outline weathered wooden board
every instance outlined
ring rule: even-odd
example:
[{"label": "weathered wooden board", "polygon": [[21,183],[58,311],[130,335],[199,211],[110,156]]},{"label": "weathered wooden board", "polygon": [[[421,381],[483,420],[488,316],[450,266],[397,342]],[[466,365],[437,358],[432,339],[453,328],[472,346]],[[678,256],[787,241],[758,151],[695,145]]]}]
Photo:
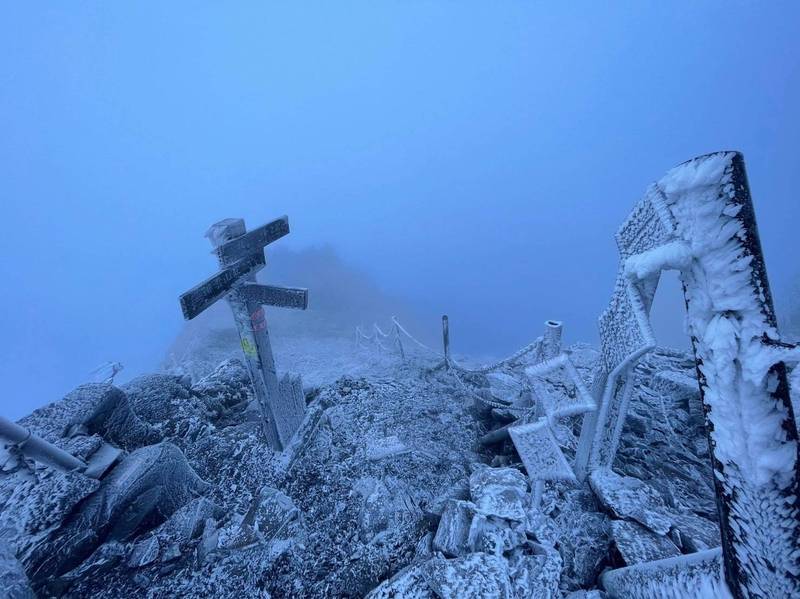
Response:
[{"label": "weathered wooden board", "polygon": [[220,245],[215,250],[220,261],[227,263],[233,260],[237,260],[262,251],[265,246],[288,234],[289,230],[288,216],[283,216],[275,220]]},{"label": "weathered wooden board", "polygon": [[293,288],[254,284],[246,284],[242,286],[242,292],[247,299],[265,305],[306,310],[308,303],[308,290],[304,288]]},{"label": "weathered wooden board", "polygon": [[243,277],[249,274],[253,274],[262,268],[267,263],[263,253],[254,254],[227,267],[194,287],[179,297],[181,307],[185,320],[191,320],[210,306],[231,290],[234,284]]}]

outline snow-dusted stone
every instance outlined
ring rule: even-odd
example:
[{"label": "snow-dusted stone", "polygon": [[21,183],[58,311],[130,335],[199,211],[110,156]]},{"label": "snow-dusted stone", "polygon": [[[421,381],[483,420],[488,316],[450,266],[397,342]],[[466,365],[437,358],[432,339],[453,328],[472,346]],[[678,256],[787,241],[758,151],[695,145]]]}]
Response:
[{"label": "snow-dusted stone", "polygon": [[590,485],[602,505],[616,517],[632,519],[637,521],[660,535],[665,535],[669,532],[672,522],[662,498],[657,491],[645,483],[635,478],[621,476],[610,470],[600,469],[593,472],[590,477]]},{"label": "snow-dusted stone", "polygon": [[367,476],[357,481],[354,492],[361,495],[363,499],[358,518],[359,530],[359,536],[364,542],[368,542],[384,531],[389,530],[400,522],[410,519],[414,519],[422,515],[412,507],[413,502],[409,501],[409,489],[407,484],[393,477],[388,477],[381,481]]},{"label": "snow-dusted stone", "polygon": [[199,564],[204,563],[219,545],[220,533],[216,520],[212,518],[208,518],[205,522],[203,530],[198,544],[196,548],[197,560]]},{"label": "snow-dusted stone", "polygon": [[80,565],[59,577],[45,580],[43,585],[52,593],[58,595],[71,584],[88,577],[101,576],[123,562],[126,554],[126,546],[114,540],[101,545],[87,558]]},{"label": "snow-dusted stone", "polygon": [[373,461],[378,461],[393,456],[402,454],[410,451],[395,434],[390,436],[374,439],[368,439],[366,446],[366,455],[368,460]]},{"label": "snow-dusted stone", "polygon": [[161,544],[167,546],[175,544],[182,549],[192,540],[201,535],[206,519],[211,518],[220,519],[224,510],[205,497],[199,497],[192,500],[172,514],[167,520],[154,530],[154,535],[158,537]]},{"label": "snow-dusted stone", "polygon": [[565,596],[564,595],[564,599],[604,599],[608,596],[604,592],[596,589],[592,590],[582,590],[574,591]]},{"label": "snow-dusted stone", "polygon": [[471,475],[469,480],[470,494],[477,511],[487,516],[494,516],[520,522],[526,521],[525,502],[527,491],[527,482],[523,474],[513,468],[501,468],[479,467]]},{"label": "snow-dusted stone", "polygon": [[540,418],[537,422],[510,427],[509,432],[513,442],[525,466],[529,477],[533,480],[566,481],[575,482],[575,474],[566,459],[553,435],[548,422],[546,418]]},{"label": "snow-dusted stone", "polygon": [[25,572],[22,566],[19,562],[9,546],[4,542],[0,541],[0,594],[8,599],[35,599],[35,596],[31,588]]},{"label": "snow-dusted stone", "polygon": [[430,589],[426,579],[425,572],[430,561],[419,565],[408,567],[400,571],[391,578],[382,583],[367,595],[365,599],[435,599],[435,595]]},{"label": "snow-dusted stone", "polygon": [[558,552],[551,547],[536,544],[532,544],[534,552],[532,556],[519,551],[515,552],[509,561],[509,567],[513,596],[528,599],[556,599],[560,596],[559,587],[562,565],[562,561]]},{"label": "snow-dusted stone", "polygon": [[252,517],[252,524],[256,532],[269,542],[283,531],[289,523],[300,517],[300,511],[289,497],[280,491],[271,487],[263,487],[259,493],[244,521],[249,523]]},{"label": "snow-dusted stone", "polygon": [[644,563],[605,572],[601,578],[605,590],[612,599],[687,599],[691,598],[730,599],[731,595],[721,576],[723,566],[721,549],[717,548],[697,553],[669,558],[652,562]]},{"label": "snow-dusted stone", "polygon": [[420,538],[415,547],[414,557],[413,558],[412,563],[416,564],[429,560],[433,555],[433,541],[434,535],[432,532],[428,532]]},{"label": "snow-dusted stone", "polygon": [[127,450],[131,450],[158,442],[161,438],[160,433],[148,423],[140,418],[133,408],[130,399],[124,391],[110,385],[83,385],[70,393],[91,398],[92,408],[72,418],[70,422],[70,427],[83,426],[89,434],[96,433],[108,441]]},{"label": "snow-dusted stone", "polygon": [[77,473],[63,472],[47,467],[34,476],[26,471],[21,471],[14,474],[0,476],[0,536],[11,545],[19,560],[28,570],[30,566],[31,555],[42,543],[46,543],[76,506],[99,488],[100,482]]},{"label": "snow-dusted stone", "polygon": [[481,514],[476,514],[471,523],[468,538],[468,545],[472,551],[481,551],[499,556],[506,552],[522,545],[527,541],[524,524],[512,523],[506,520],[494,517],[487,517]]},{"label": "snow-dusted stone", "polygon": [[611,536],[616,548],[626,565],[632,565],[662,559],[680,554],[679,550],[669,538],[656,534],[635,522],[623,520],[611,520]]},{"label": "snow-dusted stone", "polygon": [[178,403],[182,400],[187,400],[190,396],[190,390],[182,376],[165,374],[148,374],[136,378],[121,387],[127,396],[135,413],[142,419],[151,424],[163,423],[176,415]]},{"label": "snow-dusted stone", "polygon": [[600,571],[608,553],[609,535],[610,529],[608,519],[605,515],[597,512],[583,512],[577,511],[563,511],[557,519],[558,529],[560,533],[558,539],[558,549],[564,563],[563,576],[577,586],[585,587],[593,583]]},{"label": "snow-dusted stone", "polygon": [[241,360],[233,358],[225,361],[218,365],[216,369],[193,385],[191,389],[194,394],[199,396],[208,409],[218,418],[228,412],[232,407],[246,403],[250,399],[251,385],[248,372]]},{"label": "snow-dusted stone", "polygon": [[463,555],[470,550],[469,543],[470,530],[472,518],[475,512],[475,505],[469,502],[458,500],[449,500],[445,506],[433,542],[433,548],[451,557]]},{"label": "snow-dusted stone", "polygon": [[721,542],[719,524],[696,515],[688,513],[673,513],[671,517],[673,525],[670,535],[676,543],[686,553],[696,552],[719,547]]},{"label": "snow-dusted stone", "polygon": [[496,598],[508,599],[512,597],[507,560],[481,552],[450,560],[433,559],[428,562],[423,572],[430,588],[439,599],[475,599]]},{"label": "snow-dusted stone", "polygon": [[489,389],[492,396],[506,403],[511,404],[515,403],[524,388],[518,379],[509,374],[504,372],[497,371],[488,373],[486,377],[489,383]]},{"label": "snow-dusted stone", "polygon": [[290,530],[291,524],[300,518],[300,512],[289,497],[277,489],[265,486],[254,497],[249,509],[239,524],[238,530],[225,540],[224,545],[231,549],[240,549],[250,547],[259,544],[268,544],[279,538],[284,538],[295,531]]},{"label": "snow-dusted stone", "polygon": [[701,405],[700,398],[700,392],[697,380],[677,371],[671,370],[664,370],[654,374],[651,385],[654,391],[670,397],[671,401],[680,405],[689,412],[691,403]]},{"label": "snow-dusted stone", "polygon": [[156,561],[159,555],[160,546],[157,536],[151,536],[136,543],[133,547],[127,559],[127,565],[131,568],[140,568],[148,565]]},{"label": "snow-dusted stone", "polygon": [[31,570],[35,572],[34,581],[54,576],[75,568],[104,540],[126,541],[149,529],[197,496],[207,491],[208,485],[192,470],[182,452],[173,445],[166,442],[138,449],[126,457],[103,481],[99,489],[82,503],[78,512],[73,514],[53,536],[52,540],[37,547],[31,558]]}]

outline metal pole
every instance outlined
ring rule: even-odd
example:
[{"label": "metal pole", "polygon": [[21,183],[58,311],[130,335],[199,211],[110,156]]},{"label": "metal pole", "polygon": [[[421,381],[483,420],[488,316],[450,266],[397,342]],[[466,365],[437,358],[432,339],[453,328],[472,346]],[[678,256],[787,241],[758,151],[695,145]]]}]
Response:
[{"label": "metal pole", "polygon": [[561,340],[563,327],[562,322],[553,320],[546,320],[543,338],[543,356],[545,360],[553,358],[557,356],[561,353]]},{"label": "metal pole", "polygon": [[443,343],[445,360],[446,364],[450,365],[450,355],[449,332],[449,321],[447,315],[442,315],[442,321]]},{"label": "metal pole", "polygon": [[0,439],[4,439],[11,444],[16,445],[22,454],[29,458],[63,471],[82,471],[87,467],[86,463],[67,452],[35,435],[29,430],[0,416]]}]

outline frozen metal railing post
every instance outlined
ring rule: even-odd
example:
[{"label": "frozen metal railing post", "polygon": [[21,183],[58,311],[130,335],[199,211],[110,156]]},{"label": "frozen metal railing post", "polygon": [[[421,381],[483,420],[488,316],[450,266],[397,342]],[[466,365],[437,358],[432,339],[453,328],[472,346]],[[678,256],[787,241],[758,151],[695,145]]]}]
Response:
[{"label": "frozen metal railing post", "polygon": [[442,325],[443,343],[444,355],[445,363],[449,365],[450,361],[450,354],[449,331],[449,320],[447,315],[442,315]]},{"label": "frozen metal railing post", "polygon": [[82,472],[87,467],[86,463],[67,452],[33,434],[27,429],[0,416],[0,439],[4,440],[11,444],[15,445],[22,454],[29,458],[63,471],[77,471]]},{"label": "frozen metal railing post", "polygon": [[226,297],[234,316],[251,381],[262,416],[262,428],[264,436],[272,448],[280,451],[286,446],[302,420],[305,409],[305,399],[292,388],[292,393],[280,390],[263,305],[303,309],[307,307],[307,289],[276,287],[256,284],[255,275],[266,263],[263,247],[289,233],[288,218],[284,216],[263,226],[248,232],[242,219],[226,219],[211,226],[206,234],[215,250],[221,271],[179,297],[184,316],[188,320],[195,317],[222,297]]},{"label": "frozen metal railing post", "polygon": [[554,358],[561,353],[561,340],[563,327],[562,322],[553,320],[546,320],[545,325],[543,339],[543,357],[545,360]]}]

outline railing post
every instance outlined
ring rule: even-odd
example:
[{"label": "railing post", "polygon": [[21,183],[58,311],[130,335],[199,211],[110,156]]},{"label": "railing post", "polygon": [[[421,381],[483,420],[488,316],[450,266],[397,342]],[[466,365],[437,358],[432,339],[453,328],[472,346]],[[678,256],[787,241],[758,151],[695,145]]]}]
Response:
[{"label": "railing post", "polygon": [[392,319],[395,336],[396,341],[399,349],[402,361],[405,362],[405,354],[401,339],[399,326],[394,316]]},{"label": "railing post", "polygon": [[545,360],[553,358],[557,356],[561,353],[561,340],[563,327],[562,322],[553,320],[546,320],[543,337],[543,357]]},{"label": "railing post", "polygon": [[23,455],[39,462],[63,471],[82,471],[87,467],[86,463],[58,447],[33,434],[30,430],[0,416],[0,439],[3,439],[16,446]]},{"label": "railing post", "polygon": [[449,365],[451,360],[450,359],[449,331],[449,321],[447,315],[443,315],[442,318],[443,347],[444,349],[445,363]]}]

